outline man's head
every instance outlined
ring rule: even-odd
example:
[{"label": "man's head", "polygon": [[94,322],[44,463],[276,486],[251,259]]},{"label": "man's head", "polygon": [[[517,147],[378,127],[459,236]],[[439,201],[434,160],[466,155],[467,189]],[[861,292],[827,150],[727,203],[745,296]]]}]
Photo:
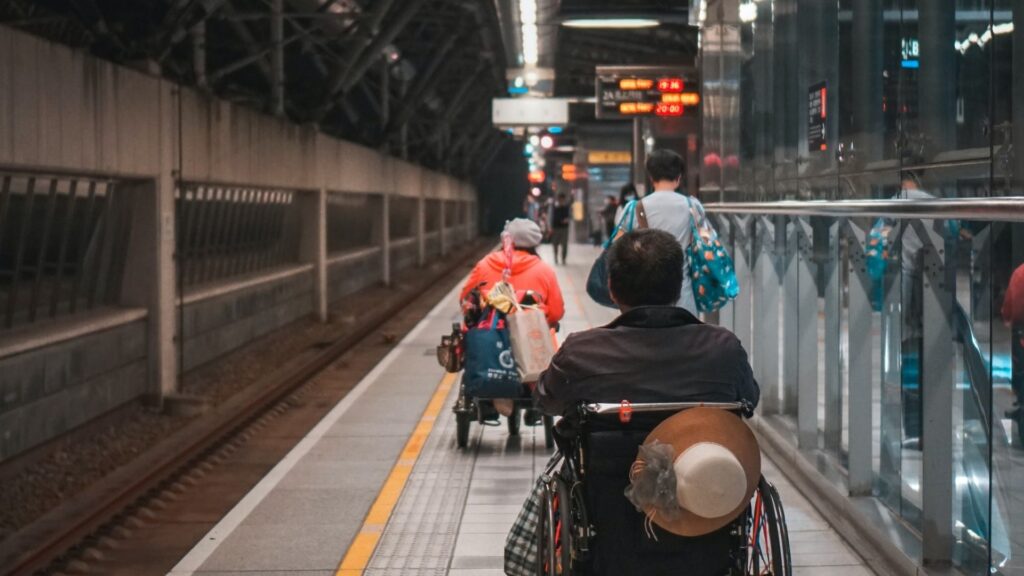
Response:
[{"label": "man's head", "polygon": [[623,311],[639,306],[674,305],[678,299],[683,280],[684,255],[678,241],[671,235],[658,229],[641,229],[627,233],[613,243],[609,250],[608,259],[609,290],[613,299]]},{"label": "man's head", "polygon": [[672,189],[677,189],[684,173],[684,162],[681,156],[672,150],[664,149],[659,149],[651,152],[648,156],[646,162],[646,169],[648,177],[653,184],[655,190]]},{"label": "man's head", "polygon": [[564,193],[559,193],[557,197],[557,200],[560,205],[564,205],[568,203],[569,198],[567,194],[563,192]]}]

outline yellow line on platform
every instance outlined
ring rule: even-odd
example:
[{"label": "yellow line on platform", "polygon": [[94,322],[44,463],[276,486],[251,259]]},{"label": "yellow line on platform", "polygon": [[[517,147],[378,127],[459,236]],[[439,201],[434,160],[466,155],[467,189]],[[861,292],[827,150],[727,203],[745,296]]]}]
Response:
[{"label": "yellow line on platform", "polygon": [[417,425],[384,483],[368,513],[360,530],[347,551],[336,572],[336,576],[361,576],[366,568],[376,548],[385,527],[394,509],[426,441],[442,409],[445,400],[456,378],[456,374],[448,373],[441,380]]}]

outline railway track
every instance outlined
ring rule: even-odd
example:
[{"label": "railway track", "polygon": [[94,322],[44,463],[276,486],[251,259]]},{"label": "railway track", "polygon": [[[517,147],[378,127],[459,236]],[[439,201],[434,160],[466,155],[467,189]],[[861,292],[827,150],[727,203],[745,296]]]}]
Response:
[{"label": "railway track", "polygon": [[441,285],[449,285],[461,276],[461,270],[482,253],[482,244],[446,266],[425,283],[422,290],[413,290],[371,314],[350,333],[322,347],[313,357],[280,375],[273,384],[250,394],[241,393],[225,403],[199,425],[180,431],[162,444],[180,442],[180,449],[161,455],[145,455],[101,481],[100,489],[90,489],[87,503],[79,502],[59,517],[49,514],[13,536],[0,547],[0,571],[4,576],[44,574],[73,574],[96,573],[90,566],[105,559],[109,552],[130,544],[132,533],[202,481],[205,475],[222,463],[277,416],[287,411],[289,399],[342,356],[374,334],[389,321],[407,311]]}]

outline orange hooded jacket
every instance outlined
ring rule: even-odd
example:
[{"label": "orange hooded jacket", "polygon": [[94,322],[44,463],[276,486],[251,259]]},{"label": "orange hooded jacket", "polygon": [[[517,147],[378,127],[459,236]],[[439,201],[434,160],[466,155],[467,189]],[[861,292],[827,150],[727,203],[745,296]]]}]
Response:
[{"label": "orange hooded jacket", "polygon": [[[549,326],[557,323],[564,316],[564,303],[554,270],[537,256],[517,249],[513,256],[510,281],[520,299],[526,290],[532,290],[544,301],[539,304],[545,313]],[[472,289],[483,283],[481,293],[486,295],[493,285],[501,280],[507,259],[501,250],[490,254],[478,262],[472,271],[460,294],[460,301],[465,299]]]}]

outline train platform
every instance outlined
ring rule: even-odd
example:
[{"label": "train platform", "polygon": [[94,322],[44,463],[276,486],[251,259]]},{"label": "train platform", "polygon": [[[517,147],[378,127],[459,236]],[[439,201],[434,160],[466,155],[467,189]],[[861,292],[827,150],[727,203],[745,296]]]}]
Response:
[{"label": "train platform", "polygon": [[[500,576],[505,537],[527,493],[552,452],[544,447],[543,427],[522,427],[519,436],[510,436],[506,427],[472,426],[468,450],[456,449],[455,420],[450,409],[458,389],[455,375],[445,375],[434,359],[434,346],[459,315],[454,289],[340,402],[175,566],[170,575],[325,576],[448,574],[455,576]],[[765,476],[778,486],[785,506],[792,545],[794,574],[852,576],[874,574],[773,464],[766,460]],[[584,292],[585,278],[597,250],[588,246],[572,245],[568,265],[556,267],[567,304],[560,336],[606,323],[615,313],[592,303]],[[545,247],[542,256],[552,261]]]}]

